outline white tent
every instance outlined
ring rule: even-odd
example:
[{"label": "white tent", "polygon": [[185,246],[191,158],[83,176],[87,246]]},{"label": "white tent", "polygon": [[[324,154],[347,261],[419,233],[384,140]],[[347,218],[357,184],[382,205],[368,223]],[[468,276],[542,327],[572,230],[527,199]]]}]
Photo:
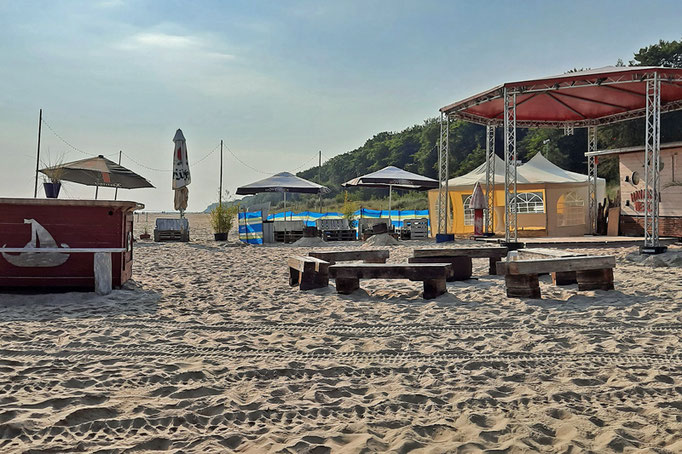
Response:
[{"label": "white tent", "polygon": [[[589,223],[588,176],[565,170],[554,164],[538,153],[526,163],[517,167],[518,217],[519,236],[574,236],[588,233]],[[485,178],[486,170],[485,163],[467,174],[449,180],[449,205],[451,210],[448,233],[467,234],[473,233],[473,210],[469,208],[469,202],[475,183],[480,183],[485,191]],[[494,219],[496,233],[504,233],[504,161],[496,156],[495,170]],[[433,217],[437,212],[437,191],[429,191],[430,212]],[[602,202],[605,196],[605,180],[598,177],[597,188],[597,201]]]}]

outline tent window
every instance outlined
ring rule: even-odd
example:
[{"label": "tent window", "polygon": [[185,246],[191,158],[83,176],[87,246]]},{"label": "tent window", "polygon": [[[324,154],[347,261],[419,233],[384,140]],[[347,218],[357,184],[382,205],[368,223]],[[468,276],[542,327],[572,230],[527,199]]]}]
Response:
[{"label": "tent window", "polygon": [[580,195],[573,191],[562,193],[557,202],[557,208],[558,226],[568,226],[581,225],[585,224],[585,201]]},{"label": "tent window", "polygon": [[516,200],[517,204],[517,213],[544,213],[544,203],[543,196],[542,192],[529,192],[527,193],[519,193]]},{"label": "tent window", "polygon": [[474,210],[470,206],[470,202],[473,195],[462,195],[463,206],[464,212],[464,225],[474,225]]}]

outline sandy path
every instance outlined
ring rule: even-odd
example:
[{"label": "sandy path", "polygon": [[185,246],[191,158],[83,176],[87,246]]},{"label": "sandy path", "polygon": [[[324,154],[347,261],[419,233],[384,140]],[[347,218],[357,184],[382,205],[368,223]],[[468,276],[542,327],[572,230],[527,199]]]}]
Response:
[{"label": "sandy path", "polygon": [[[309,251],[282,247],[223,247],[212,241],[203,217],[192,217],[192,244],[137,243],[134,282],[104,298],[86,293],[51,295],[0,295],[0,452],[119,452],[148,450],[186,452],[530,452],[682,452],[682,269],[653,269],[622,260],[631,249],[591,251],[619,255],[615,292],[577,292],[577,286],[553,287],[548,277],[540,279],[544,300],[507,299],[501,277],[486,276],[487,261],[474,260],[474,280],[448,284],[449,293],[427,303],[421,299],[421,284],[404,281],[362,281],[362,290],[348,296],[337,295],[333,287],[303,293],[287,286],[286,256]],[[402,262],[411,254],[414,242],[391,249],[391,261]]]}]

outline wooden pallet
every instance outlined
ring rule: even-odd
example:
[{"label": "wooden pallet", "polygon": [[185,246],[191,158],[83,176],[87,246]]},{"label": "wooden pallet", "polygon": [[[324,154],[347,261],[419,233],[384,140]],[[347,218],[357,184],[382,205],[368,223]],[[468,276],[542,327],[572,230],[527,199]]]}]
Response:
[{"label": "wooden pallet", "polygon": [[352,229],[345,230],[322,230],[322,238],[326,241],[355,241],[357,238],[356,230]]},{"label": "wooden pallet", "polygon": [[303,231],[288,231],[286,232],[282,231],[274,231],[274,238],[275,242],[292,243],[302,238],[303,236]]}]

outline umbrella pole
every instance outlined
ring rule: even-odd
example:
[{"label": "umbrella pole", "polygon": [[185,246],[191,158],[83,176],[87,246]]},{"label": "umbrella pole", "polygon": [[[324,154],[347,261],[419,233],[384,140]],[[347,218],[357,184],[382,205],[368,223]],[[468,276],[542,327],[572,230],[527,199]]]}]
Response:
[{"label": "umbrella pole", "polygon": [[286,213],[287,215],[287,208],[286,201],[287,203],[286,196],[286,191],[283,192],[284,210],[284,222],[285,220],[284,227],[284,244],[288,243],[287,242],[286,240],[287,238],[287,227],[286,223],[287,219]]},{"label": "umbrella pole", "polygon": [[96,185],[95,198],[96,201],[98,197],[98,187],[100,186]]},{"label": "umbrella pole", "polygon": [[389,227],[392,227],[391,211],[392,199],[392,185],[389,185],[389,198],[388,207],[389,223]]}]

